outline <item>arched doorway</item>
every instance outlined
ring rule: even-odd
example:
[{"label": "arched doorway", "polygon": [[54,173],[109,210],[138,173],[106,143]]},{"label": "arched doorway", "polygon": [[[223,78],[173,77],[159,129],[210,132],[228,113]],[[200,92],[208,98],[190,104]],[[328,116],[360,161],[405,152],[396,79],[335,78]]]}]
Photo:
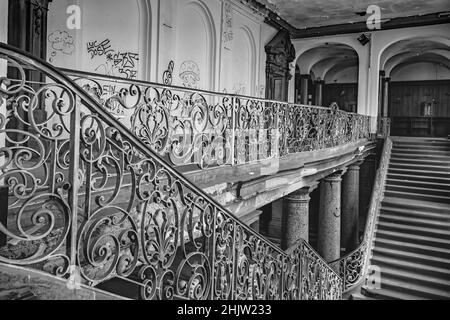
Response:
[{"label": "arched doorway", "polygon": [[440,137],[450,135],[450,48],[448,39],[432,38],[412,38],[397,42],[384,50],[381,56],[382,78],[381,88],[380,115],[391,118],[391,134],[401,136],[421,136]]},{"label": "arched doorway", "polygon": [[310,105],[322,105],[327,106],[334,102],[337,103],[340,109],[351,112],[357,112],[358,84],[358,74],[359,70],[358,55],[356,51],[351,47],[347,45],[338,43],[326,43],[310,49],[301,54],[296,61],[296,66],[297,70],[296,75],[295,102]]}]

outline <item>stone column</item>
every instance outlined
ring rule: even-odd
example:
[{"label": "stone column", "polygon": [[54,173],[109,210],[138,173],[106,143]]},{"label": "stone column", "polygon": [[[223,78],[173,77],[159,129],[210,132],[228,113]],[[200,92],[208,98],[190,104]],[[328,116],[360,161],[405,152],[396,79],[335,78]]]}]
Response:
[{"label": "stone column", "polygon": [[317,80],[315,83],[315,105],[320,106],[322,106],[323,102],[323,89],[324,81],[322,80]]},{"label": "stone column", "polygon": [[381,70],[380,69],[379,78],[379,92],[378,97],[379,95],[378,104],[378,117],[383,117],[384,112],[383,107],[384,109],[384,104],[383,100],[384,94],[384,87],[383,89],[384,83],[385,71]]},{"label": "stone column", "polygon": [[341,238],[341,247],[344,248],[346,253],[356,248],[359,241],[359,226],[358,222],[359,214],[359,173],[361,162],[357,162],[348,167],[347,173],[343,176],[342,185],[342,193],[341,195],[342,203]]},{"label": "stone column", "polygon": [[309,80],[311,76],[308,74],[303,74],[299,77],[301,77],[300,81],[301,87],[301,104],[307,105],[308,103],[308,86]]},{"label": "stone column", "polygon": [[290,194],[284,198],[285,203],[284,208],[285,212],[283,222],[282,245],[283,249],[287,249],[296,243],[299,239],[303,239],[308,242],[309,240],[309,209],[310,193],[316,186],[303,188]]},{"label": "stone column", "polygon": [[318,251],[325,261],[330,262],[340,258],[340,246],[341,210],[341,178],[342,172],[336,172],[322,180],[320,187],[319,223],[318,238]]},{"label": "stone column", "polygon": [[389,112],[388,107],[389,109],[388,99],[389,101],[389,91],[390,79],[389,77],[385,77],[383,83],[383,117],[388,117]]}]

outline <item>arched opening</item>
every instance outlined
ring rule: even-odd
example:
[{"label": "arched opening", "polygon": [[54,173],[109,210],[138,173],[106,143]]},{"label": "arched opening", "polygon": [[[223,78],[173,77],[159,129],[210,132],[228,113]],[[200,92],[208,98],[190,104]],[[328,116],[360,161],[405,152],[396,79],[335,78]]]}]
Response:
[{"label": "arched opening", "polygon": [[381,56],[381,66],[383,71],[381,75],[381,96],[379,106],[381,115],[391,119],[391,134],[402,136],[423,136],[438,137],[450,135],[450,47],[447,39],[421,38],[412,38],[403,40],[391,45],[384,50]]},{"label": "arched opening", "polygon": [[305,51],[298,58],[296,64],[298,72],[296,74],[295,102],[298,103],[312,105],[323,105],[327,106],[333,103],[337,103],[340,109],[351,112],[357,112],[358,90],[358,74],[359,70],[358,55],[356,51],[351,47],[345,44],[335,43],[325,43]]},{"label": "arched opening", "polygon": [[181,5],[180,10],[179,24],[177,26],[177,35],[176,40],[177,52],[175,64],[175,72],[174,83],[185,87],[212,90],[214,89],[215,69],[215,30],[212,18],[206,6],[201,1],[192,1]]}]

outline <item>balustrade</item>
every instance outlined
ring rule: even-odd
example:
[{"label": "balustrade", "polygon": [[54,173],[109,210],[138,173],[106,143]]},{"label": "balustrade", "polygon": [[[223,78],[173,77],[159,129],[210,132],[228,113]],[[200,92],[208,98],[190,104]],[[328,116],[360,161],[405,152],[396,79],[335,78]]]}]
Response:
[{"label": "balustrade", "polygon": [[[245,163],[265,157],[331,146],[366,137],[366,117],[344,114],[339,111],[299,106],[289,112],[296,115],[288,120],[301,119],[306,123],[292,126],[286,125],[288,105],[237,96],[209,95],[193,92],[186,96],[167,89],[133,84],[126,89],[117,89],[106,99],[101,87],[82,85],[83,89],[55,68],[40,60],[0,43],[0,58],[18,70],[19,79],[0,78],[0,185],[8,187],[7,221],[0,220],[0,232],[5,240],[0,249],[0,263],[20,265],[41,270],[68,280],[68,288],[79,283],[103,289],[129,286],[135,294],[132,298],[149,299],[340,299],[342,294],[341,279],[306,242],[300,241],[286,253],[253,231],[177,171],[172,165],[196,164],[201,167]],[[29,69],[44,74],[47,83],[37,83],[26,80]],[[255,159],[252,148],[254,139],[267,141],[268,149],[259,150]],[[350,120],[362,124],[351,130]],[[118,106],[125,109],[118,114],[111,112]],[[280,130],[283,134],[277,136],[270,130]],[[246,138],[239,137],[240,129]]]}]

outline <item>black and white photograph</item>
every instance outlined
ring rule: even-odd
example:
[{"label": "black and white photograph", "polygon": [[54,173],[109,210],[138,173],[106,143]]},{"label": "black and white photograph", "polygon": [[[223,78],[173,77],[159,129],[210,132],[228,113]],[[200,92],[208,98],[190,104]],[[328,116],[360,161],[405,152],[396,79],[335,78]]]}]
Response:
[{"label": "black and white photograph", "polygon": [[111,300],[153,300],[171,319],[227,318],[280,319],[284,307],[298,300],[450,300],[450,0],[0,0],[0,300]]}]

